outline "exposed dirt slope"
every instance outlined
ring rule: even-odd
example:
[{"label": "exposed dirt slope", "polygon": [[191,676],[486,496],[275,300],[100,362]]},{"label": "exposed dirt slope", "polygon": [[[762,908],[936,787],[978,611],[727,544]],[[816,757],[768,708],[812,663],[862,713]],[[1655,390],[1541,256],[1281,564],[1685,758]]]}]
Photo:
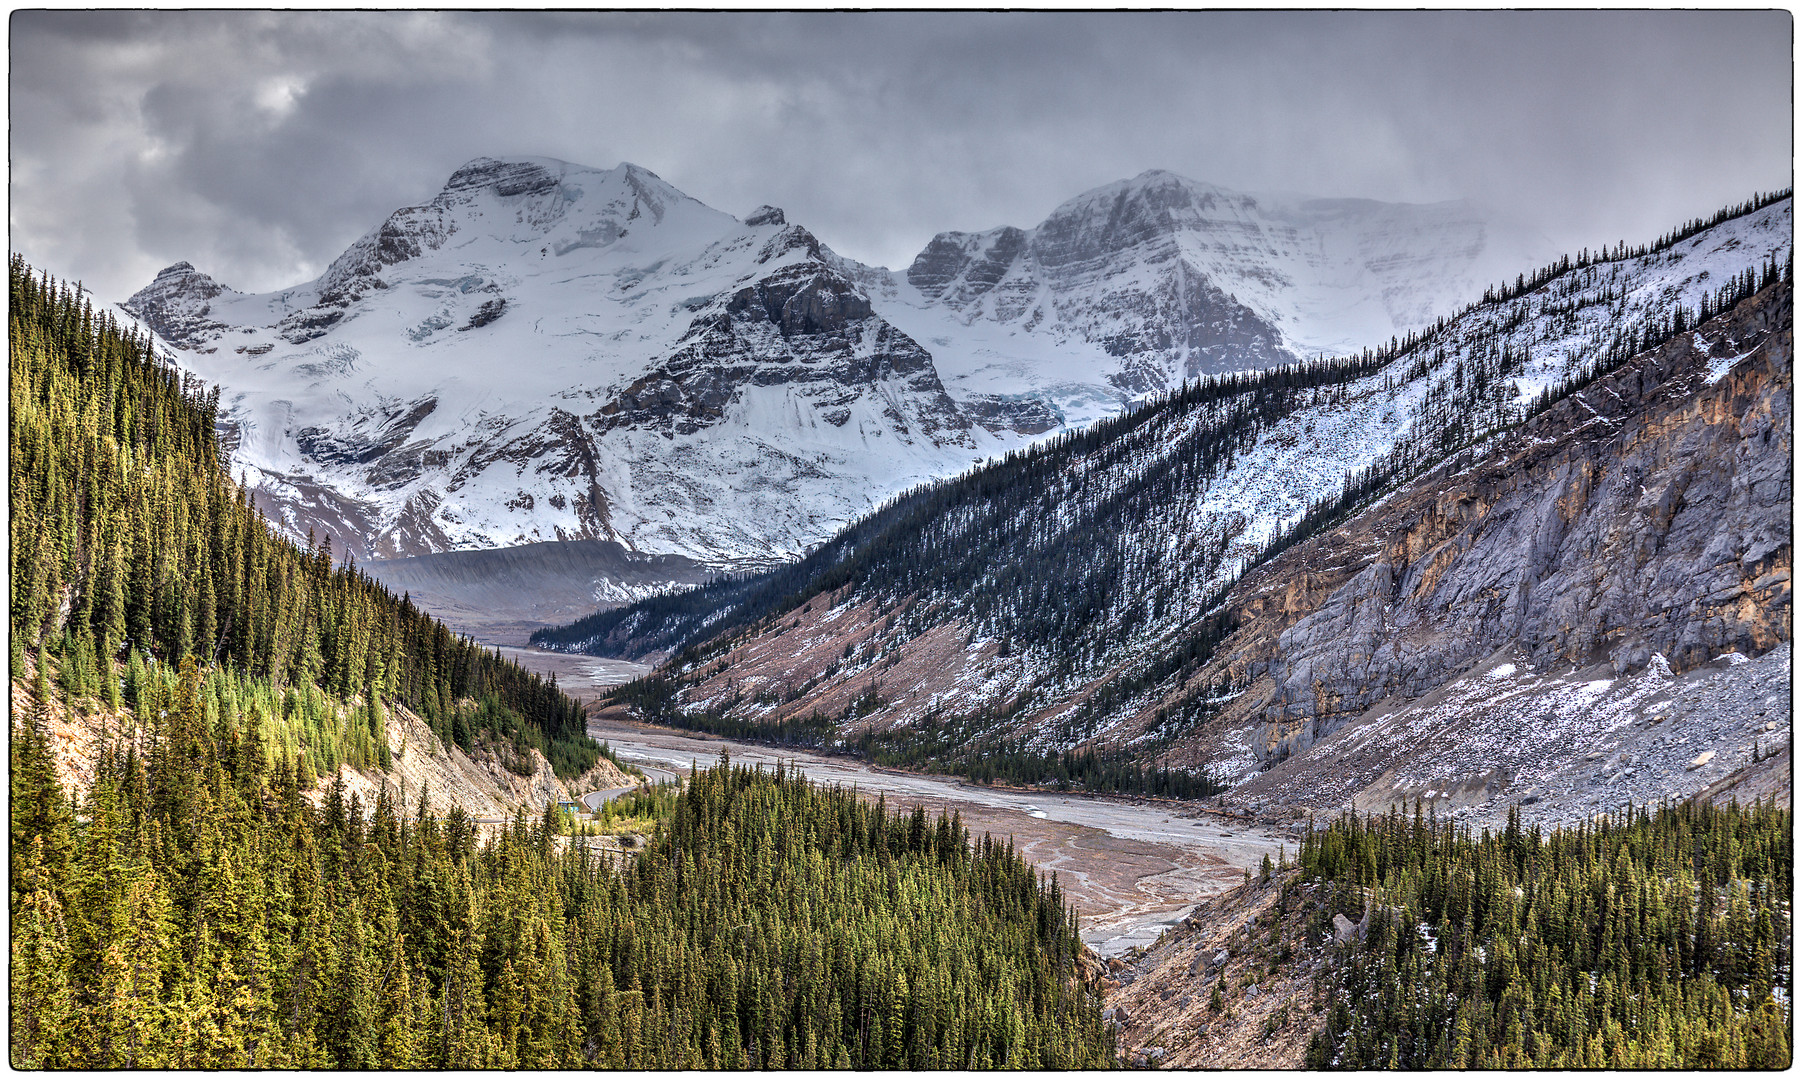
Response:
[{"label": "exposed dirt slope", "polygon": [[[588,773],[568,784],[556,778],[547,760],[534,749],[526,752],[533,771],[524,777],[506,768],[499,754],[478,748],[473,757],[455,746],[446,747],[423,720],[401,706],[390,706],[387,729],[392,761],[389,770],[340,767],[348,793],[358,795],[367,809],[384,787],[397,799],[404,791],[409,808],[416,808],[423,793],[433,814],[443,814],[456,805],[478,818],[507,818],[522,806],[530,814],[541,813],[547,802],[570,799],[589,791],[628,786],[638,781],[602,757]],[[75,712],[53,691],[49,703],[49,739],[59,779],[66,793],[78,799],[84,797],[93,784],[96,764],[104,745],[121,745],[138,729],[129,709],[111,710],[98,701],[87,701]],[[28,656],[26,670],[15,673],[11,685],[12,719],[16,725],[33,706],[33,669]],[[308,795],[315,800],[321,798],[333,779],[321,777]]]},{"label": "exposed dirt slope", "polygon": [[[1329,934],[1310,929],[1317,913],[1309,888],[1280,870],[1267,882],[1254,881],[1201,903],[1187,919],[1139,956],[1117,961],[1104,995],[1104,1015],[1118,1025],[1121,1051],[1130,1064],[1162,1068],[1261,1069],[1302,1067],[1309,1040],[1325,1021],[1324,1003],[1316,1001],[1312,975],[1324,964],[1335,963]],[[1291,892],[1286,904],[1282,902],[1286,881]]]},{"label": "exposed dirt slope", "polygon": [[[378,793],[385,788],[397,800],[404,794],[410,812],[424,794],[430,813],[442,814],[457,805],[476,818],[506,818],[522,807],[530,815],[540,814],[548,803],[569,800],[591,790],[627,786],[636,782],[604,758],[574,783],[566,784],[555,776],[548,761],[536,750],[527,748],[526,759],[534,769],[528,776],[515,773],[503,764],[501,755],[477,746],[475,755],[442,743],[423,720],[402,707],[391,707],[386,731],[392,755],[389,769],[340,767],[348,792],[357,794],[365,807],[371,806]],[[331,785],[329,777],[317,783],[312,794],[317,798]]]}]

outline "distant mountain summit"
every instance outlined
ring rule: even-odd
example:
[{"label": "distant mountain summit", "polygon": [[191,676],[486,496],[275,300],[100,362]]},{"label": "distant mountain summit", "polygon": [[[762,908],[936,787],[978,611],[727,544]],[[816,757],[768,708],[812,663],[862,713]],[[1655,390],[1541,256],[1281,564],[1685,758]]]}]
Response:
[{"label": "distant mountain summit", "polygon": [[[1005,227],[979,233],[941,232],[894,283],[893,298],[919,315],[890,315],[934,350],[951,390],[1025,382],[1080,415],[1099,392],[1121,396],[1167,387],[1200,374],[1268,367],[1315,356],[1352,353],[1421,327],[1479,297],[1484,287],[1550,258],[1550,244],[1492,222],[1466,201],[1419,205],[1238,193],[1157,170],[1086,192],[1064,203],[1033,230]],[[1038,363],[1048,353],[1062,363]]]},{"label": "distant mountain summit", "polygon": [[794,556],[894,493],[1065,426],[1115,413],[1135,396],[1205,371],[1259,367],[1381,343],[1481,292],[1480,268],[1501,249],[1480,217],[1462,203],[1423,207],[1245,196],[1156,171],[1073,198],[1034,229],[942,234],[902,273],[841,258],[777,207],[761,206],[742,221],[703,205],[635,164],[603,170],[540,157],[470,160],[425,204],[401,208],[349,246],[317,280],[266,294],[237,293],[183,261],[121,305],[160,335],[186,369],[221,387],[221,421],[238,470],[271,514],[297,535],[320,530],[365,559],[585,538],[727,566]]}]

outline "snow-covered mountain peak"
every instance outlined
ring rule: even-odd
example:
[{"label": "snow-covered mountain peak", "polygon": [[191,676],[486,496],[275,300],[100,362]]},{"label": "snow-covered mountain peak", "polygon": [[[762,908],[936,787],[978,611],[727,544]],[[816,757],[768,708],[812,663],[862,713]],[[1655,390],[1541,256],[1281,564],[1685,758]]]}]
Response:
[{"label": "snow-covered mountain peak", "polygon": [[[599,169],[545,157],[478,157],[455,169],[437,193],[395,211],[353,243],[315,280],[257,296],[235,292],[178,263],[124,305],[178,350],[181,364],[219,387],[236,466],[296,534],[323,528],[349,549],[386,556],[587,536],[715,563],[795,554],[889,495],[1045,433],[1117,412],[1131,397],[1201,371],[1268,366],[1301,356],[1297,343],[1335,334],[1352,348],[1384,342],[1396,328],[1383,305],[1434,305],[1382,260],[1438,287],[1445,241],[1418,208],[1254,198],[1157,170],[1073,198],[1037,227],[940,234],[903,275],[843,258],[776,206],[760,206],[740,220],[696,201],[639,165]],[[1357,322],[1373,306],[1384,315],[1370,327]],[[1456,298],[1480,296],[1485,278]]]},{"label": "snow-covered mountain peak", "polygon": [[565,194],[573,201],[581,196],[581,183],[605,183],[609,181],[661,189],[665,197],[688,198],[648,169],[629,162],[622,162],[613,169],[603,169],[544,156],[523,156],[499,158],[482,156],[470,160],[453,172],[433,201],[446,205],[464,200],[473,193],[489,191],[499,197],[513,197],[547,192],[569,182],[572,189]]},{"label": "snow-covered mountain peak", "polygon": [[885,293],[896,305],[884,315],[930,347],[953,397],[1038,395],[1071,422],[1106,414],[1138,395],[1208,372],[1257,368],[1382,344],[1456,310],[1495,281],[1510,279],[1552,257],[1547,243],[1462,201],[1422,205],[1239,192],[1163,170],[1152,170],[1081,193],[1060,205],[1037,227],[939,233]]},{"label": "snow-covered mountain peak", "polygon": [[[607,171],[544,157],[500,158],[477,158],[458,168],[428,205],[397,210],[377,231],[389,244],[382,262],[389,264],[450,242],[455,248],[539,244],[538,256],[549,259],[606,249],[636,234],[621,250],[664,254],[715,240],[738,225],[734,219],[687,196],[649,170],[627,162]],[[675,235],[660,235],[667,226]],[[355,245],[344,258],[355,257]]]},{"label": "snow-covered mountain peak", "polygon": [[191,263],[182,261],[160,270],[152,282],[125,302],[124,307],[169,342],[178,345],[223,325],[208,319],[212,299],[234,291],[195,269]]},{"label": "snow-covered mountain peak", "polygon": [[316,281],[258,296],[230,293],[191,271],[170,271],[126,304],[179,348],[183,365],[222,387],[222,414],[235,444],[235,463],[294,533],[323,528],[346,550],[389,555],[588,537],[715,561],[792,554],[899,489],[958,469],[1002,444],[974,426],[944,390],[927,351],[880,318],[862,282],[808,230],[765,206],[744,222],[694,200],[636,164],[601,170],[544,157],[483,158],[462,165],[429,201],[399,209],[348,247]]},{"label": "snow-covered mountain peak", "polygon": [[1206,229],[1218,222],[1240,223],[1259,209],[1255,198],[1189,179],[1164,170],[1149,170],[1133,178],[1098,187],[1063,203],[1037,229],[1041,258],[1048,266],[1104,255],[1186,230]]}]

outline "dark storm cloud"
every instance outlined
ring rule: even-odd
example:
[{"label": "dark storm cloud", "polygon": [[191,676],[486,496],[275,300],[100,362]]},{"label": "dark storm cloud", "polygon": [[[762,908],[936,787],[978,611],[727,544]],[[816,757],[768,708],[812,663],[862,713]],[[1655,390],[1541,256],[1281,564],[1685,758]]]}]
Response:
[{"label": "dark storm cloud", "polygon": [[1089,187],[1158,167],[1230,187],[1417,201],[1470,197],[1528,222],[1561,247],[1650,237],[1683,218],[1790,180],[1790,22],[1785,12],[707,14],[21,12],[12,18],[13,247],[40,264],[121,297],[169,262],[185,258],[235,287],[264,289],[305,280],[394,207],[429,198],[458,163],[481,154],[544,154],[601,166],[634,160],[703,201],[739,215],[764,202],[781,205],[837,249],[864,260],[902,266],[936,230],[1034,224],[1059,202]]}]

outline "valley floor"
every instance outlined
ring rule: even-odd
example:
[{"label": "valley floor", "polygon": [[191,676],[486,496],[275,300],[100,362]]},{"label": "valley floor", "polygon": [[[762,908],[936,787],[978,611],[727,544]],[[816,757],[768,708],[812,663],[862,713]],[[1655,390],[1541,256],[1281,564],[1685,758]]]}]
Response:
[{"label": "valley floor", "polygon": [[736,763],[798,766],[811,780],[855,786],[868,798],[885,797],[891,810],[921,804],[934,816],[941,810],[958,812],[973,834],[1010,838],[1029,863],[1053,873],[1078,911],[1084,942],[1106,957],[1152,942],[1204,899],[1241,883],[1245,872],[1290,841],[1265,829],[1204,811],[1196,804],[1028,791],[971,784],[956,778],[874,768],[856,759],[727,740],[607,717],[590,717],[589,735],[607,743],[621,759],[657,779],[711,763],[725,749]]},{"label": "valley floor", "polygon": [[623,660],[557,652],[515,645],[485,643],[487,647],[498,650],[503,657],[542,677],[556,676],[561,691],[580,701],[591,702],[608,689],[651,672],[651,666]]}]

